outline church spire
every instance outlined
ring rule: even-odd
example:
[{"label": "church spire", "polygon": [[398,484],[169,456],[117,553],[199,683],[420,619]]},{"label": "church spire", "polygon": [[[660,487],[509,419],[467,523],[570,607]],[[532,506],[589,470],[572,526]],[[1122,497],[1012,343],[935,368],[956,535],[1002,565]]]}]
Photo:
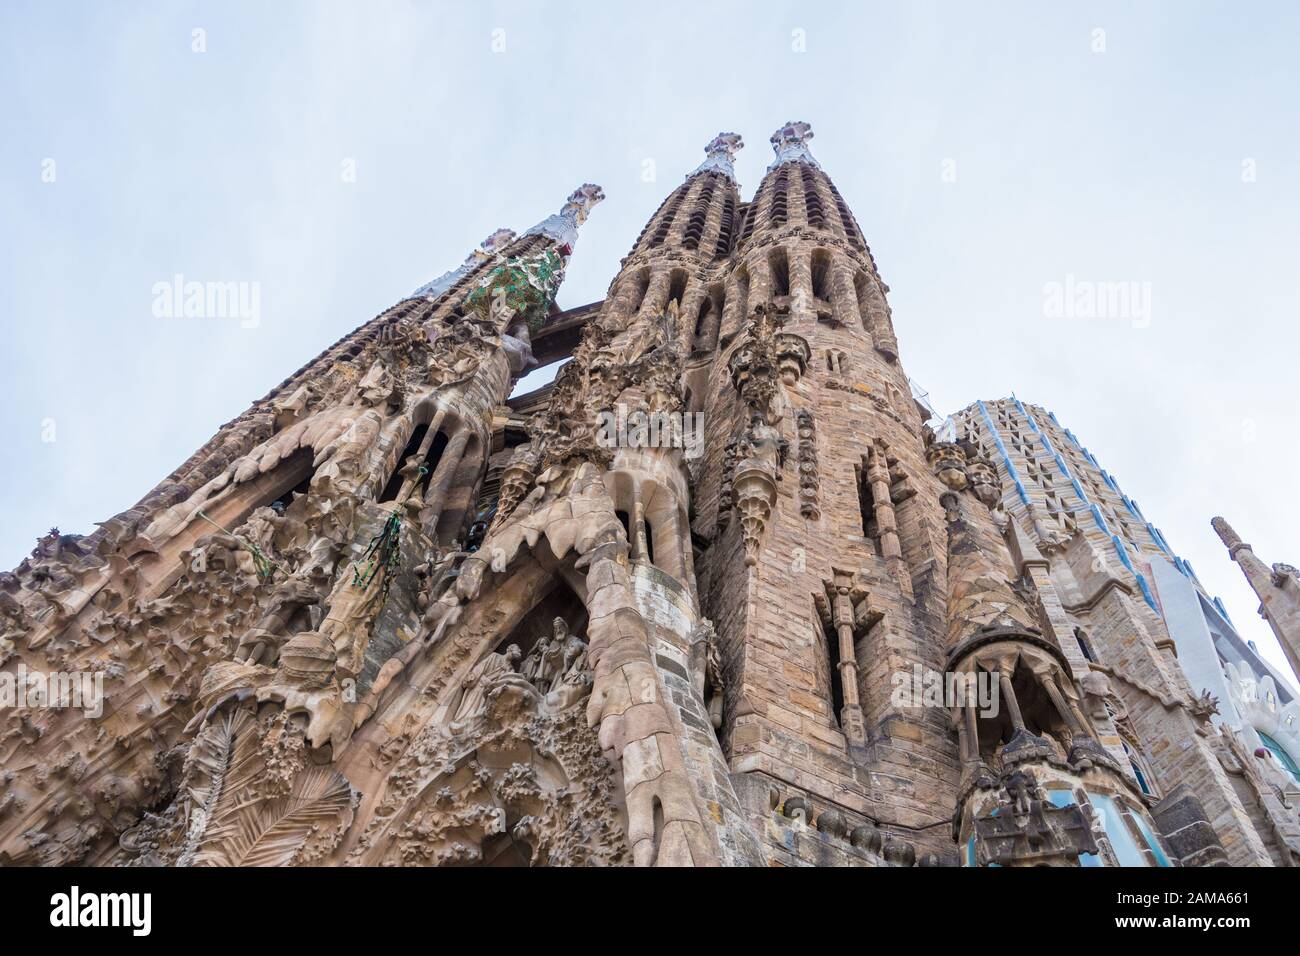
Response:
[{"label": "church spire", "polygon": [[1229,555],[1241,568],[1249,583],[1261,601],[1261,615],[1268,621],[1284,651],[1293,670],[1300,676],[1300,573],[1293,567],[1280,563],[1274,564],[1271,568],[1255,555],[1250,544],[1244,543],[1231,526],[1221,517],[1214,517],[1212,526],[1229,551]]},{"label": "church spire", "polygon": [[807,143],[814,136],[810,124],[800,121],[792,121],[785,124],[771,135],[770,141],[773,146],[775,158],[768,168],[769,172],[787,163],[802,162],[820,168],[808,149]]},{"label": "church spire", "polygon": [[687,178],[689,180],[701,174],[711,172],[720,173],[735,182],[734,158],[737,152],[744,147],[743,138],[737,133],[721,132],[705,146],[706,158]]},{"label": "church spire", "polygon": [[576,242],[578,228],[584,223],[592,208],[606,198],[600,186],[586,182],[570,194],[560,212],[548,217],[525,232],[523,236],[544,235],[556,241],[559,253],[566,257],[571,255],[573,246]]}]

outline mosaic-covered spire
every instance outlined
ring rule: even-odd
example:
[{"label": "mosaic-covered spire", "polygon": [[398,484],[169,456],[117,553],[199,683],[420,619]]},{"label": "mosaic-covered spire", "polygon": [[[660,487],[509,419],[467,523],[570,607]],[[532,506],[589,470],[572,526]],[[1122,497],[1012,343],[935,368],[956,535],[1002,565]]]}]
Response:
[{"label": "mosaic-covered spire", "polygon": [[734,159],[737,152],[744,147],[743,139],[738,133],[721,132],[705,147],[706,159],[686,179],[692,178],[706,172],[715,172],[720,173],[735,181]]},{"label": "mosaic-covered spire", "polygon": [[499,228],[481,242],[479,247],[472,251],[460,266],[449,271],[420,287],[411,294],[411,298],[437,299],[463,278],[504,249],[516,238],[515,231],[505,228]]},{"label": "mosaic-covered spire", "polygon": [[570,255],[577,238],[577,231],[589,214],[592,207],[606,198],[600,186],[586,182],[571,194],[559,213],[550,216],[525,232],[525,236],[544,235],[554,239],[562,255]]},{"label": "mosaic-covered spire", "polygon": [[807,143],[814,136],[810,124],[800,121],[788,122],[771,135],[770,140],[774,148],[775,158],[768,168],[769,171],[789,162],[803,162],[820,168],[808,149]]}]

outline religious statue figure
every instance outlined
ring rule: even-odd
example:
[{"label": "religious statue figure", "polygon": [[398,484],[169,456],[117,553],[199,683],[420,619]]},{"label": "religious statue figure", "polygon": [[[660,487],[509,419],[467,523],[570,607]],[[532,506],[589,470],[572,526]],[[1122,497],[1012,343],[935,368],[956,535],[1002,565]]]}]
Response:
[{"label": "religious statue figure", "polygon": [[522,655],[518,644],[510,644],[504,654],[493,652],[487,654],[475,665],[461,682],[462,693],[449,725],[452,735],[459,735],[471,729],[476,720],[486,712],[490,695],[499,689],[512,684],[526,688],[530,695],[534,694],[534,688],[514,668]]}]

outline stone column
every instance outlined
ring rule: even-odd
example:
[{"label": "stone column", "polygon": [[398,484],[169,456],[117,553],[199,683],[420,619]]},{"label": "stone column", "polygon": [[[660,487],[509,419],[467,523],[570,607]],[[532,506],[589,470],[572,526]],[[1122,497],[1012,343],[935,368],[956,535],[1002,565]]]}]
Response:
[{"label": "stone column", "polygon": [[[968,742],[968,749],[969,759],[964,754],[963,759],[968,759],[973,763],[980,762],[979,741],[977,725],[977,713],[978,705],[976,680],[970,680],[965,689],[965,701],[963,709],[964,729],[964,735]],[[970,671],[972,678],[977,677],[977,671]]]},{"label": "stone column", "polygon": [[639,293],[640,283],[636,273],[629,273],[621,277],[610,301],[609,312],[610,316],[620,327],[626,324],[634,315],[636,308],[636,298]]},{"label": "stone column", "polygon": [[885,455],[879,446],[872,445],[869,450],[867,465],[867,478],[870,488],[874,515],[883,556],[886,560],[902,594],[911,599],[913,595],[911,577],[902,555],[896,515],[891,496],[891,480]]},{"label": "stone column", "polygon": [[867,474],[872,496],[874,515],[884,557],[889,558],[901,558],[901,548],[898,536],[896,518],[890,494],[890,479],[887,464],[878,446],[874,445],[869,449]]},{"label": "stone column", "polygon": [[1000,666],[998,673],[999,683],[1003,698],[1006,704],[1014,732],[1026,731],[1020,707],[1012,685],[1011,676]]},{"label": "stone column", "polygon": [[464,452],[472,432],[463,427],[448,443],[430,480],[422,521],[426,533],[431,540],[437,541],[436,529],[443,510],[450,485],[461,464]]},{"label": "stone column", "polygon": [[[707,297],[707,289],[693,277],[687,279],[686,288],[683,293],[676,333],[679,353],[688,357],[695,348],[696,328],[699,312]],[[707,341],[707,327],[702,332],[702,338]]]},{"label": "stone column", "polygon": [[861,708],[858,688],[856,656],[854,644],[854,613],[848,585],[837,585],[833,609],[833,625],[836,630],[839,643],[839,667],[843,704],[840,716],[841,727],[850,743],[860,745],[866,742],[865,721]]},{"label": "stone column", "polygon": [[873,276],[867,276],[868,287],[865,297],[866,301],[867,319],[874,346],[879,352],[891,361],[897,359],[898,351],[897,341],[890,324],[887,304],[878,280]]},{"label": "stone column", "polygon": [[1058,712],[1069,727],[1072,733],[1077,736],[1091,736],[1090,732],[1081,722],[1075,709],[1071,707],[1060,687],[1054,674],[1049,671],[1034,674],[1040,685],[1048,695]]},{"label": "stone column", "polygon": [[764,252],[753,259],[749,269],[750,281],[748,301],[746,304],[745,317],[751,316],[759,305],[766,305],[772,297],[774,277],[772,267]]},{"label": "stone column", "polygon": [[[436,411],[434,418],[428,427],[419,447],[413,457],[422,463],[426,460],[433,443],[446,416],[446,408],[439,406]],[[412,492],[419,479],[419,473],[406,477],[396,498],[399,501],[405,501]],[[397,461],[397,469],[403,468],[405,461]]]},{"label": "stone column", "polygon": [[746,315],[747,304],[742,293],[742,286],[734,269],[726,278],[724,289],[724,299],[721,322],[717,341],[720,343],[723,336],[734,334],[740,327]]},{"label": "stone column", "polygon": [[1285,653],[1288,661],[1295,672],[1300,674],[1300,576],[1295,569],[1280,563],[1270,568],[1254,554],[1250,544],[1244,543],[1227,522],[1222,517],[1215,517],[1212,522],[1214,529],[1229,550],[1230,556],[1241,568],[1249,583],[1261,601],[1261,613],[1269,623]]},{"label": "stone column", "polygon": [[854,288],[852,267],[843,255],[837,254],[833,262],[830,284],[832,313],[834,320],[842,326],[849,328],[860,328],[862,320],[858,308]]},{"label": "stone column", "polygon": [[671,270],[664,265],[655,266],[651,275],[648,288],[645,297],[637,314],[638,319],[660,314],[666,306],[671,282]]},{"label": "stone column", "polygon": [[788,249],[791,305],[791,312],[796,324],[806,321],[815,321],[815,314],[813,310],[813,291],[811,265],[811,251],[803,245]]}]

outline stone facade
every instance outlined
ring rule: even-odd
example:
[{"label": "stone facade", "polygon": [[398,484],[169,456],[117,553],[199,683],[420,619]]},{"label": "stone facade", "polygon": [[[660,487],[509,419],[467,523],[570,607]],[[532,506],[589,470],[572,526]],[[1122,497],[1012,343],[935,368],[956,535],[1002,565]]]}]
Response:
[{"label": "stone facade", "polygon": [[[590,184],[523,237],[498,230],[461,265],[375,317],[257,402],[134,507],[84,537],[52,531],[18,569],[0,578],[3,675],[102,674],[103,709],[15,705],[0,715],[0,863],[120,865],[1268,865],[1293,861],[1224,769],[1232,753],[1187,685],[1141,580],[1096,565],[1107,541],[1080,527],[1049,527],[1017,475],[986,405],[936,434],[904,373],[885,285],[854,216],[811,152],[808,124],[788,123],[772,136],[775,158],[752,200],[742,201],[731,164],[741,137],[722,133],[647,224],[601,302],[560,313],[553,301],[584,218],[604,194]],[[511,398],[512,386],[530,367],[572,357],[549,386]]]}]

